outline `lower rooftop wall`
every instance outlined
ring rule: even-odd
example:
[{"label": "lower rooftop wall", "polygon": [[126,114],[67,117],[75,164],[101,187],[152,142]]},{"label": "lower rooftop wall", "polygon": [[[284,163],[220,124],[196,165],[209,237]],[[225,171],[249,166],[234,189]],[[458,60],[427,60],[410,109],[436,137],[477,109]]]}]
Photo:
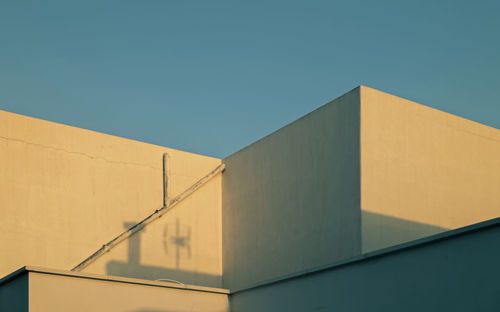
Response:
[{"label": "lower rooftop wall", "polygon": [[[229,312],[228,291],[223,289],[185,285],[173,283],[157,282],[123,278],[115,278],[97,275],[81,274],[28,267],[11,277],[10,281],[0,285],[0,303],[1,311],[18,312],[28,311],[28,303],[30,312],[102,311],[117,312],[182,312],[186,311],[213,312]],[[16,283],[29,285],[29,287],[11,287]]]},{"label": "lower rooftop wall", "polygon": [[25,312],[29,312],[29,287],[28,274],[20,274],[15,277],[5,277],[0,280],[0,311]]},{"label": "lower rooftop wall", "polygon": [[500,274],[500,251],[497,247],[500,243],[500,220],[496,219],[466,228],[448,232],[407,244],[390,248],[352,259],[341,264],[314,270],[251,288],[233,292],[231,296],[231,309],[238,312],[311,311],[407,311],[411,312],[432,311],[499,311],[500,307],[498,278]]}]

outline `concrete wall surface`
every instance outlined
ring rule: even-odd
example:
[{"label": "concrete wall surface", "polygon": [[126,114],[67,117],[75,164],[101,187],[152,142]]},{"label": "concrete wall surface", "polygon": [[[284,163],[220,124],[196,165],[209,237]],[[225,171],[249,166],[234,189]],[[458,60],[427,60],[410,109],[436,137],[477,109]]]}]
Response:
[{"label": "concrete wall surface", "polygon": [[[163,205],[163,175],[162,156],[165,151],[169,154],[169,196],[173,198],[219,165],[221,160],[94,132],[6,112],[0,110],[0,161],[2,165],[0,177],[0,255],[0,277],[24,265],[36,265],[68,270],[75,266],[107,242]],[[155,223],[150,225],[101,259],[87,268],[86,272],[152,279],[167,278],[203,285],[220,286],[222,273],[221,236],[221,177],[219,174]]]},{"label": "concrete wall surface", "polygon": [[[214,209],[207,202],[207,194],[220,195],[221,191],[220,175],[204,186],[153,223],[131,237],[89,265],[83,272],[138,278],[151,280],[162,279],[172,279],[183,283],[216,287],[221,287],[222,283],[221,242],[221,218],[220,209]],[[220,208],[220,200],[215,204]]]},{"label": "concrete wall surface", "polygon": [[223,286],[232,290],[244,287],[262,281],[360,254],[360,232],[359,111],[359,88],[350,92],[225,159],[226,169],[223,175]]},{"label": "concrete wall surface", "polygon": [[496,247],[500,242],[500,227],[497,220],[496,225],[475,231],[471,231],[441,239],[383,253],[342,265],[268,285],[231,294],[231,309],[238,312],[253,311],[383,311],[500,311],[498,279],[500,275],[500,249]]},{"label": "concrete wall surface", "polygon": [[0,311],[11,312],[28,312],[29,308],[28,293],[29,293],[28,274],[22,274],[16,278],[10,279],[8,281],[0,283]]},{"label": "concrete wall surface", "polygon": [[483,125],[401,98],[363,86],[360,88],[361,108],[361,193],[363,253],[412,240],[444,231],[461,227],[500,216],[500,130]]},{"label": "concrete wall surface", "polygon": [[[87,267],[83,272],[154,280],[171,279],[184,283],[238,289],[279,277],[500,216],[500,131],[489,127],[366,87],[361,86],[225,159],[226,172],[215,177],[168,213]],[[168,152],[169,195],[172,199],[220,164],[222,160],[148,144],[0,111],[0,161],[2,165],[0,177],[0,277],[24,265],[45,266],[68,270],[75,266],[107,242],[163,205],[163,183],[162,154]]]}]

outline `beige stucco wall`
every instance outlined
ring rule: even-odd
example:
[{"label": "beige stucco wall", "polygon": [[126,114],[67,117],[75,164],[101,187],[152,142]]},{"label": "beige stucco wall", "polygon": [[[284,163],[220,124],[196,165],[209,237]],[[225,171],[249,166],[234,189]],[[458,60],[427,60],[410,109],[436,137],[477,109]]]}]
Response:
[{"label": "beige stucco wall", "polygon": [[[44,266],[62,269],[70,269],[135,222],[139,221],[163,205],[162,154],[166,151],[169,155],[169,193],[172,198],[220,164],[220,160],[59,124],[6,112],[0,110],[0,161],[1,165],[0,184],[0,255],[0,277],[24,265]],[[120,273],[133,277],[137,274],[143,278],[169,278],[172,269],[184,272],[185,282],[216,286],[220,284],[221,266],[221,177],[217,176],[171,212],[146,228],[138,245],[133,245],[133,254],[124,256],[121,251],[107,255],[107,262],[101,262],[89,267],[86,271],[97,273]],[[127,248],[129,242],[124,242],[120,248]],[[120,267],[120,263],[133,264]]]},{"label": "beige stucco wall", "polygon": [[[354,90],[225,159],[227,171],[217,176],[164,216],[87,267],[84,272],[150,279],[173,279],[184,283],[236,289],[274,278],[341,260],[357,255],[500,216],[500,131],[480,124],[363,86]],[[0,111],[0,256],[0,277],[26,264],[63,269],[70,269],[127,228],[162,207],[162,154],[169,153],[169,192],[171,199],[220,164],[220,160]]]},{"label": "beige stucco wall", "polygon": [[30,311],[36,312],[97,311],[124,312],[181,312],[185,311],[210,312],[229,312],[228,294],[182,289],[171,288],[112,281],[107,281],[85,278],[29,272],[29,301]]},{"label": "beige stucco wall", "polygon": [[346,258],[360,253],[360,222],[359,123],[359,88],[350,92],[225,159],[226,170],[223,174],[223,286],[233,290],[259,282]]},{"label": "beige stucco wall", "polygon": [[398,97],[366,87],[361,87],[361,194],[363,245],[363,251],[367,252],[447,230],[461,227],[500,216],[500,130],[483,125]]},{"label": "beige stucco wall", "polygon": [[210,205],[220,208],[220,197],[210,204],[210,196],[214,197],[221,194],[221,179],[219,175],[159,219],[119,245],[88,266],[83,272],[114,275],[154,280],[159,279],[172,279],[184,283],[217,287],[221,287],[222,264],[221,259],[221,218],[220,209],[214,209]]},{"label": "beige stucco wall", "polygon": [[[232,289],[324,264],[344,259],[362,252],[369,252],[500,216],[500,131],[453,115],[366,87],[361,87],[225,159],[227,169],[223,176],[223,220],[224,286]],[[360,206],[346,204],[354,194],[359,196]],[[356,234],[349,233],[359,228],[362,243],[355,240]],[[358,209],[359,217],[350,214],[354,206]],[[362,180],[356,185],[356,175]]]}]

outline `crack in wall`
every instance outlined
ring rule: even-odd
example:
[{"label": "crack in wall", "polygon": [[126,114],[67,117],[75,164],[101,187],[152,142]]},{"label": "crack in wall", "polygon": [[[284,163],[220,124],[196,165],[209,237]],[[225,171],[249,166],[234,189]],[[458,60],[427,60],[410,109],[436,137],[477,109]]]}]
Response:
[{"label": "crack in wall", "polygon": [[93,160],[102,160],[109,163],[119,164],[126,165],[131,165],[143,167],[147,167],[155,170],[162,171],[162,168],[152,166],[144,164],[131,162],[126,162],[108,159],[103,157],[90,155],[82,152],[72,151],[61,148],[55,147],[27,141],[20,139],[5,137],[0,135],[0,139],[7,141],[11,141],[18,142],[43,148],[58,151],[64,152],[69,154],[73,154],[83,156]]}]

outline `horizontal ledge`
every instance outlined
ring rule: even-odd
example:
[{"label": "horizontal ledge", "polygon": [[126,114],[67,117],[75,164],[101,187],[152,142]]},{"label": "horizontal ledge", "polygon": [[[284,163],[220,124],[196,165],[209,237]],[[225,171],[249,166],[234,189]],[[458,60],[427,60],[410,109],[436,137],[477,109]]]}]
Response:
[{"label": "horizontal ledge", "polygon": [[165,282],[131,278],[95,274],[61,270],[32,266],[25,266],[0,279],[0,285],[1,285],[17,277],[29,272],[54,275],[65,276],[70,277],[91,279],[95,280],[115,282],[132,284],[149,286],[169,288],[184,290],[196,291],[213,293],[224,294],[230,294],[229,290],[220,288],[193,285],[183,284],[176,284],[172,282]]}]

